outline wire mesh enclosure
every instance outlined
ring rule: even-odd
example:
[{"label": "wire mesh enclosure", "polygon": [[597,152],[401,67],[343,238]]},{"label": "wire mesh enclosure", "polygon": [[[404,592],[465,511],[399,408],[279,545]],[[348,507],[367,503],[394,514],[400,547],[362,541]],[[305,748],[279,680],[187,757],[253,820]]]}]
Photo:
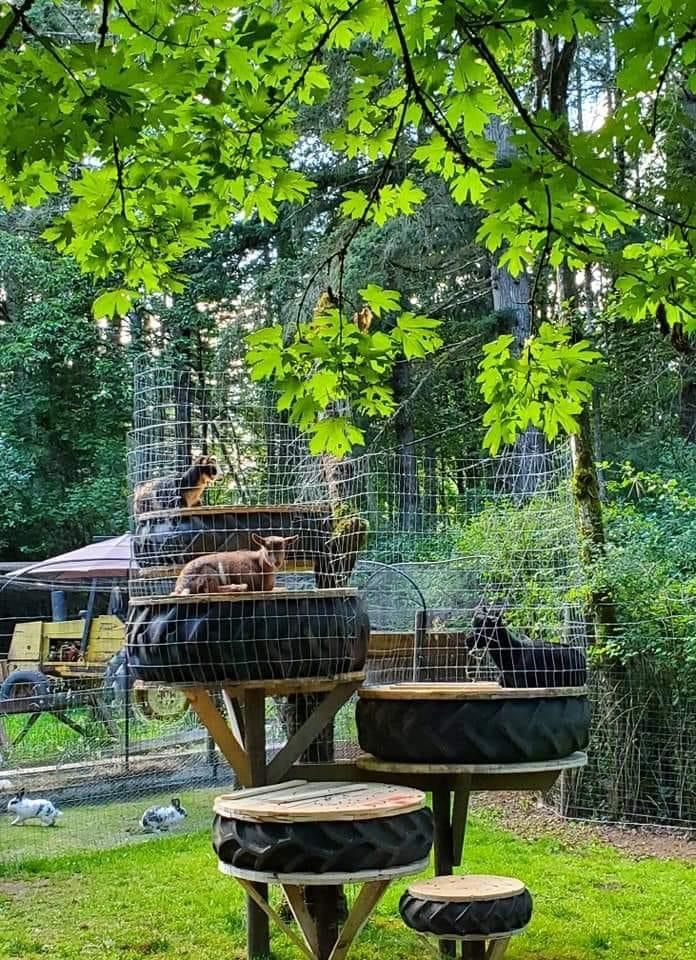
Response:
[{"label": "wire mesh enclosure", "polygon": [[348,584],[369,527],[361,512],[359,478],[344,476],[343,466],[332,457],[311,457],[305,438],[272,415],[261,397],[256,405],[241,401],[234,379],[194,381],[189,373],[149,367],[136,376],[134,427],[129,455],[133,522],[129,651],[137,677],[182,684],[334,677],[363,669],[370,626],[357,590]]},{"label": "wire mesh enclosure", "polygon": [[136,377],[135,417],[129,458],[132,489],[131,651],[139,676],[174,682],[328,676],[361,668],[366,655],[367,627],[359,592],[369,608],[372,631],[368,661],[369,683],[406,679],[459,680],[498,678],[507,686],[546,687],[578,686],[584,683],[585,622],[577,590],[580,580],[568,450],[520,449],[504,457],[465,460],[457,456],[456,435],[450,456],[430,456],[428,442],[414,443],[393,452],[369,452],[340,460],[328,455],[312,456],[305,438],[273,412],[269,401],[242,402],[236,380],[204,381],[166,367],[149,367]]},{"label": "wire mesh enclosure", "polygon": [[522,451],[497,458],[430,458],[423,443],[395,453],[371,455],[367,469],[370,534],[368,549],[358,563],[356,577],[366,597],[372,628],[368,674],[370,684],[403,681],[470,681],[497,680],[509,687],[575,687],[585,683],[584,649],[587,643],[587,629],[579,589],[581,583],[568,451],[562,447],[531,459]]}]

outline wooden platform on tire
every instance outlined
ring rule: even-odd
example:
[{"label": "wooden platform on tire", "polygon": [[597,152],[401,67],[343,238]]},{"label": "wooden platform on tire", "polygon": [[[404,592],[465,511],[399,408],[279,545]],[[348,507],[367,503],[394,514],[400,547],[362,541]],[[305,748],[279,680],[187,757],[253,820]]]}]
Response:
[{"label": "wooden platform on tire", "polygon": [[235,696],[248,690],[258,690],[269,696],[305,693],[317,693],[330,691],[340,684],[353,683],[357,685],[366,677],[364,671],[355,671],[323,677],[305,677],[242,681],[207,681],[197,682],[187,681],[174,683],[160,680],[141,680],[135,681],[144,688],[158,688],[163,686],[184,691],[201,691],[214,692],[225,691]]},{"label": "wooden platform on tire", "polygon": [[575,769],[587,765],[587,754],[582,751],[577,751],[563,758],[541,761],[527,761],[504,763],[412,763],[381,760],[369,754],[360,754],[354,762],[357,768],[378,773],[412,775],[503,775],[530,774]]},{"label": "wooden platform on tire", "polygon": [[299,600],[312,598],[337,597],[358,597],[359,591],[355,588],[319,588],[308,590],[290,590],[286,588],[277,588],[272,591],[241,591],[229,593],[186,594],[186,595],[175,594],[147,597],[130,598],[130,605],[135,606],[174,605],[188,603],[200,603],[237,602],[276,599]]},{"label": "wooden platform on tire", "polygon": [[478,682],[406,682],[362,687],[358,692],[361,699],[402,700],[462,700],[555,698],[573,696],[587,696],[587,687],[525,688],[502,687],[499,683],[484,681]]},{"label": "wooden platform on tire", "polygon": [[158,518],[183,517],[190,516],[208,516],[218,514],[248,514],[281,513],[304,514],[311,515],[319,513],[332,516],[332,507],[330,503],[323,501],[312,503],[267,505],[249,506],[251,505],[210,504],[191,507],[179,507],[145,512],[137,515],[136,522]]},{"label": "wooden platform on tire", "polygon": [[515,878],[490,875],[446,875],[417,881],[409,886],[408,893],[415,898],[427,901],[448,902],[477,902],[509,898],[525,892],[525,884]]},{"label": "wooden platform on tire", "polygon": [[222,817],[260,822],[300,822],[369,820],[409,813],[422,809],[425,804],[425,793],[416,789],[378,783],[292,781],[243,791],[217,797],[214,803],[214,811]]}]

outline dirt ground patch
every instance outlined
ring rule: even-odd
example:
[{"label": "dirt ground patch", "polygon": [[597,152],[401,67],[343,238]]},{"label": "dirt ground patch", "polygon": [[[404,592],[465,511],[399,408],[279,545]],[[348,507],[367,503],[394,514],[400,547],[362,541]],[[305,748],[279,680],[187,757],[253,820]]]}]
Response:
[{"label": "dirt ground patch", "polygon": [[537,794],[527,793],[504,792],[492,795],[478,794],[472,798],[472,808],[490,811],[499,823],[523,839],[536,839],[554,835],[569,846],[595,841],[606,843],[635,859],[650,857],[662,859],[677,859],[696,862],[696,831],[656,827],[623,826],[610,824],[578,822],[565,820],[543,804]]},{"label": "dirt ground patch", "polygon": [[46,878],[29,881],[15,880],[0,881],[0,896],[5,896],[18,899],[35,892],[39,888],[48,886],[50,881]]}]

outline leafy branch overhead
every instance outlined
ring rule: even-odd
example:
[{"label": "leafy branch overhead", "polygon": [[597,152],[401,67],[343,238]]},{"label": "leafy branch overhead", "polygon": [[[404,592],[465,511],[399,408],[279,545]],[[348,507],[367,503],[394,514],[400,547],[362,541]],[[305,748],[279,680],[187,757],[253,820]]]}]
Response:
[{"label": "leafy branch overhead", "polygon": [[[348,321],[334,305],[320,303],[312,320],[298,325],[290,342],[284,343],[282,326],[277,325],[257,330],[246,337],[248,362],[253,380],[271,380],[279,393],[278,410],[288,411],[289,420],[311,435],[310,450],[314,453],[330,452],[341,456],[363,442],[364,434],[347,416],[335,413],[350,402],[355,410],[366,417],[388,417],[397,409],[391,379],[398,360],[422,358],[443,344],[438,332],[440,321],[401,310],[400,294],[370,285],[359,292],[367,304]],[[382,329],[371,331],[372,316],[382,319]]]},{"label": "leafy branch overhead", "polygon": [[[615,279],[614,315],[637,322],[656,311],[687,332],[696,330],[696,284],[692,267],[696,201],[693,177],[670,185],[659,121],[669,97],[696,97],[696,18],[684,0],[638,0],[621,18],[609,0],[510,0],[420,0],[416,5],[402,0],[206,0],[193,8],[176,0],[115,0],[107,5],[86,0],[16,1],[0,18],[0,200],[6,207],[34,205],[68,194],[44,237],[112,288],[94,303],[97,317],[123,314],[142,295],[182,290],[177,264],[232,221],[275,221],[282,205],[305,205],[315,188],[310,164],[303,173],[295,161],[299,115],[327,101],[334,122],[310,148],[336,164],[377,165],[379,176],[367,186],[360,176],[343,190],[341,210],[350,242],[359,232],[417,212],[427,196],[420,182],[439,177],[456,202],[476,204],[483,213],[478,238],[510,273],[539,275],[542,265],[572,273],[603,264]],[[329,405],[345,401],[360,414],[385,416],[394,407],[388,379],[396,361],[437,349],[438,337],[423,319],[389,305],[389,329],[364,332],[333,311],[300,324],[293,338],[253,342],[249,357],[255,377],[275,383],[292,418],[312,430],[316,447],[343,449],[359,441],[359,429],[345,418],[327,427]],[[510,442],[523,423],[538,423],[550,435],[573,428],[576,408],[586,400],[589,376],[576,377],[567,365],[589,365],[589,351],[570,362],[567,342],[541,331],[518,359],[500,342],[483,365],[483,386],[490,399],[488,444]],[[589,129],[571,129],[567,117],[533,100],[520,64],[527,62],[532,34],[590,43],[609,22],[620,57],[618,102]],[[509,128],[510,155],[501,163],[489,133],[492,116]],[[625,168],[650,169],[656,184],[649,200],[625,176]],[[322,266],[338,265],[339,284],[346,244]],[[337,56],[347,65],[337,80],[329,66]],[[493,391],[492,371],[497,365],[504,384]],[[379,299],[364,297],[377,316]]]},{"label": "leafy branch overhead", "polygon": [[514,335],[505,335],[484,347],[485,356],[478,379],[484,398],[489,406],[484,416],[484,424],[490,425],[483,443],[495,454],[503,443],[513,443],[518,435],[531,426],[542,429],[549,440],[554,440],[560,431],[575,433],[578,427],[577,418],[592,394],[593,378],[597,377],[600,354],[585,340],[571,344],[569,329],[542,323],[537,335],[529,338],[518,357],[513,355]]}]

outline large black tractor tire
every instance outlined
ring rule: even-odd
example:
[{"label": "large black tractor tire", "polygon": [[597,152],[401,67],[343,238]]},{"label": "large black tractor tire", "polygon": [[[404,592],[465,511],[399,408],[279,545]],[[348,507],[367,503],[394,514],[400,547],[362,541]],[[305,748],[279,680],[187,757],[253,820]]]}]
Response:
[{"label": "large black tractor tire", "polygon": [[6,678],[0,686],[0,702],[7,700],[30,698],[38,709],[49,709],[54,705],[55,696],[50,679],[39,670],[14,670]]},{"label": "large black tractor tire", "polygon": [[407,891],[402,895],[399,905],[400,914],[407,926],[416,931],[444,936],[448,935],[478,935],[483,936],[506,933],[522,929],[529,923],[532,913],[532,897],[526,889],[521,893],[514,896],[481,901],[459,902],[427,900],[414,897]]},{"label": "large black tractor tire", "polygon": [[216,816],[213,827],[213,846],[218,857],[223,862],[240,869],[270,873],[308,873],[320,875],[332,873],[353,873],[386,869],[418,862],[428,857],[433,839],[432,814],[425,808],[414,812],[367,820],[296,822],[292,823],[256,822]]},{"label": "large black tractor tire", "polygon": [[589,738],[590,712],[587,696],[561,696],[557,697],[484,699],[478,700],[411,700],[359,699],[356,718],[359,743],[363,750],[385,761],[409,763],[440,763],[445,764],[538,762],[559,759],[586,748]]},{"label": "large black tractor tire", "polygon": [[361,600],[356,595],[296,594],[289,592],[255,598],[198,601],[196,596],[177,598],[178,602],[132,605],[127,628],[130,663],[136,679],[166,683],[240,682],[330,677],[363,669],[369,637],[369,620]]}]

